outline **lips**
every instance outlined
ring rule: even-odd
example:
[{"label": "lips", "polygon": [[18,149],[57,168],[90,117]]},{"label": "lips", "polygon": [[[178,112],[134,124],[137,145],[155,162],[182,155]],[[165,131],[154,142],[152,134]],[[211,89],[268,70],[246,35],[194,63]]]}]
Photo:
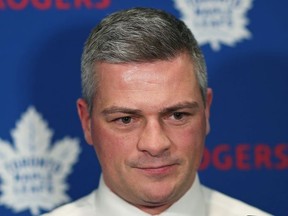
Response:
[{"label": "lips", "polygon": [[165,165],[151,166],[137,167],[137,168],[139,171],[147,175],[167,175],[173,172],[176,168],[177,164],[169,164]]},{"label": "lips", "polygon": [[164,165],[158,165],[154,166],[156,165],[146,166],[148,165],[141,167],[141,166],[137,168],[142,169],[158,169],[171,166],[175,165],[173,164],[166,164]]}]

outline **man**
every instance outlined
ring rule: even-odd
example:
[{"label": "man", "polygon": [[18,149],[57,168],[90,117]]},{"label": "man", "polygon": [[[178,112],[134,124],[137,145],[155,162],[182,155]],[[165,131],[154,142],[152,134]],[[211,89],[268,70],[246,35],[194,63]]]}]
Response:
[{"label": "man", "polygon": [[215,191],[202,186],[199,181],[197,174],[204,147],[205,137],[209,132],[209,112],[212,99],[212,90],[207,87],[207,79],[205,62],[197,43],[192,34],[183,22],[164,12],[153,9],[137,8],[112,14],[103,20],[92,32],[85,45],[82,60],[82,78],[83,98],[76,102],[86,141],[95,148],[96,153],[102,168],[102,175],[98,189],[89,195],[75,202],[59,208],[48,215],[53,216],[99,216],[174,215],[193,215],[197,216],[212,215],[269,215],[262,211]]}]

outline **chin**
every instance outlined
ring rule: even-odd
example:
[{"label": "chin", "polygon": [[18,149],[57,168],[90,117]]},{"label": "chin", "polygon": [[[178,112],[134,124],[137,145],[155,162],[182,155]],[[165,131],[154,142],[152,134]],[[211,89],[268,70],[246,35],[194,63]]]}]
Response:
[{"label": "chin", "polygon": [[164,185],[159,185],[155,187],[150,187],[150,188],[143,191],[145,191],[143,194],[143,199],[146,203],[150,203],[152,205],[150,206],[155,206],[168,203],[172,200],[176,200],[177,198],[177,194],[175,194],[175,188],[173,187],[168,187]]}]

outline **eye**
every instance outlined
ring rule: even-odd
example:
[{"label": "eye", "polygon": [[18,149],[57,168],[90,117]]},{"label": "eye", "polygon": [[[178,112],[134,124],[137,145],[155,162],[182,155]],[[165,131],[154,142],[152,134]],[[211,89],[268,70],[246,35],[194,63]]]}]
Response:
[{"label": "eye", "polygon": [[122,117],[115,120],[116,121],[121,122],[119,123],[127,124],[131,123],[132,119],[132,117],[126,116],[124,117]]},{"label": "eye", "polygon": [[180,120],[184,118],[185,114],[186,113],[180,112],[176,112],[172,114],[172,117],[176,120]]}]

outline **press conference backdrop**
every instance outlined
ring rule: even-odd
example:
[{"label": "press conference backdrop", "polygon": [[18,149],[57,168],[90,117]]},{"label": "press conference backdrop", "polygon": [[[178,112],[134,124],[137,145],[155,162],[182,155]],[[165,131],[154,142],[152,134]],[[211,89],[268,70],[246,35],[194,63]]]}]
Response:
[{"label": "press conference backdrop", "polygon": [[184,20],[194,33],[206,56],[209,78],[209,85],[215,90],[211,116],[211,132],[206,141],[206,147],[199,175],[204,184],[276,215],[288,215],[288,85],[288,18],[287,13],[288,1],[282,0],[145,0],[0,0],[0,183],[0,216],[35,216],[87,194],[97,186],[100,173],[100,168],[93,149],[85,143],[76,110],[75,101],[80,95],[80,58],[83,44],[92,27],[96,25],[104,16],[118,10],[138,6],[163,9]]}]

